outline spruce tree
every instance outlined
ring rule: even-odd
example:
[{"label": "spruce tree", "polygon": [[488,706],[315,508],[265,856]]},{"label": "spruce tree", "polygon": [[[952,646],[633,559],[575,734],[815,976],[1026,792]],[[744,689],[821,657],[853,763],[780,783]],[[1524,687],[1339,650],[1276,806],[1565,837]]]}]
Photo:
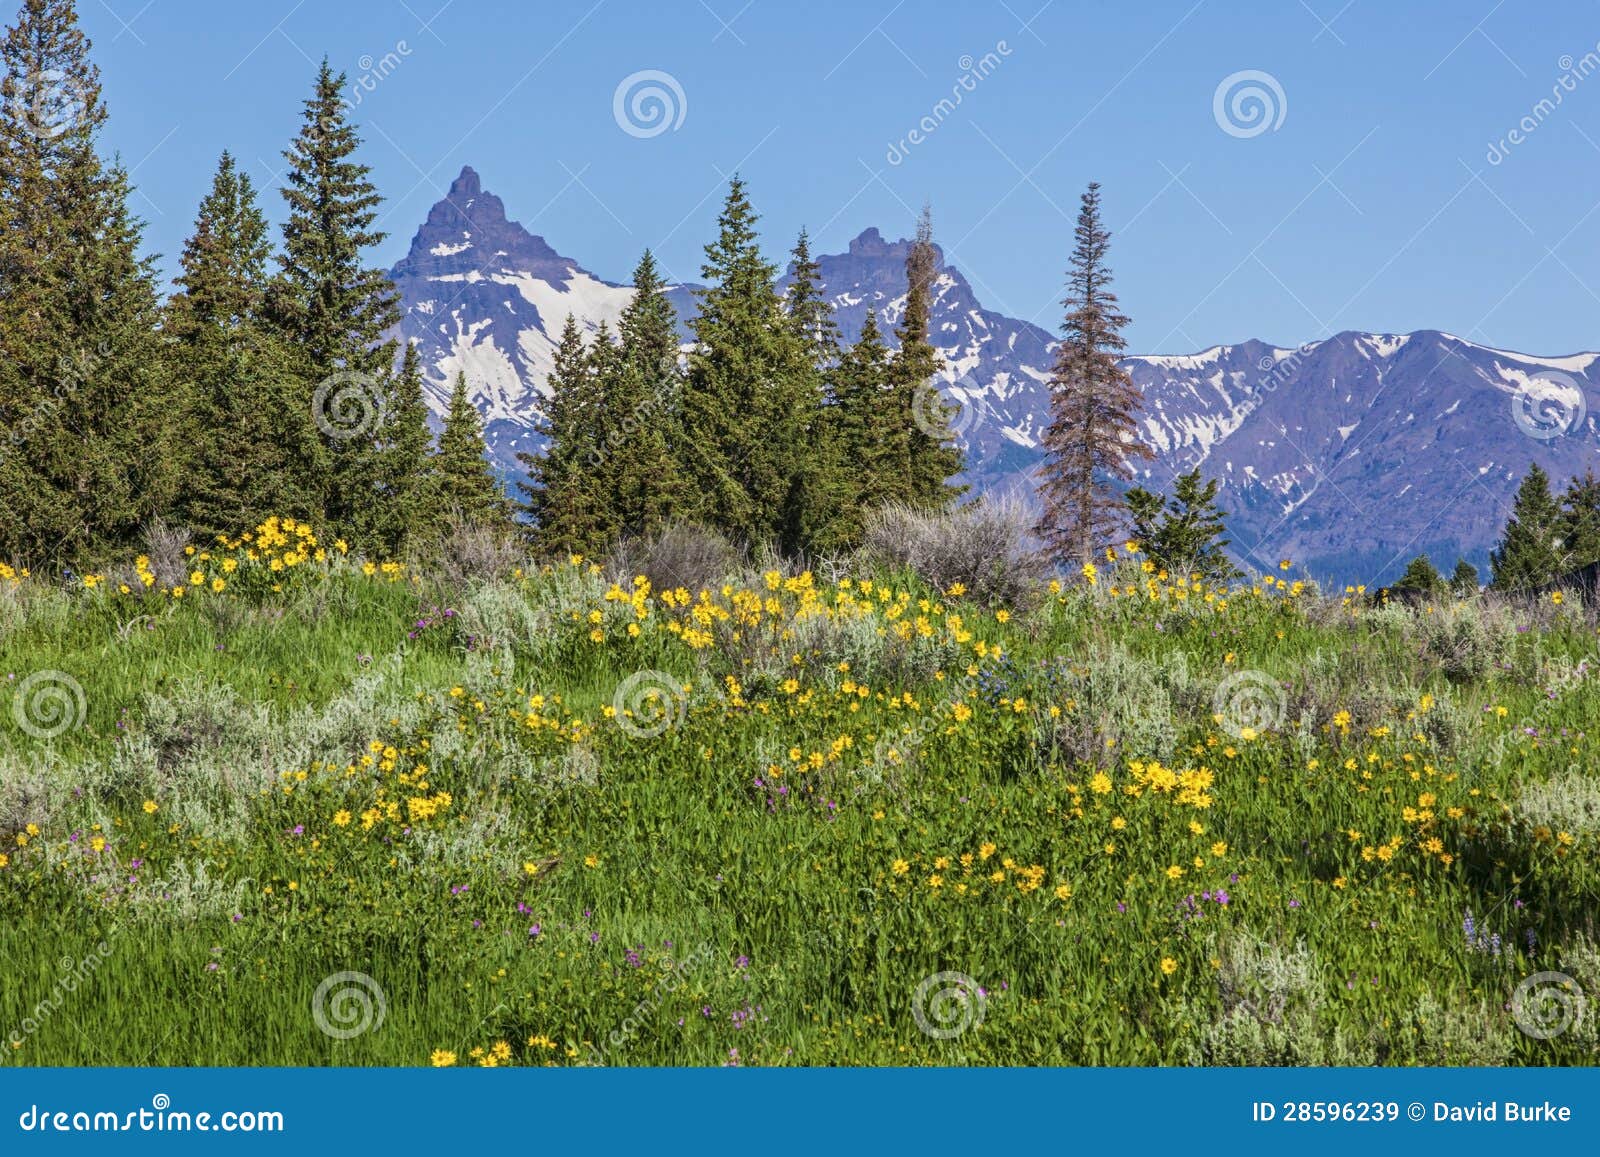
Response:
[{"label": "spruce tree", "polygon": [[305,359],[307,378],[315,385],[304,402],[323,432],[329,467],[325,478],[326,514],[336,529],[366,546],[379,544],[384,465],[379,428],[388,403],[396,351],[393,342],[381,338],[400,318],[395,291],[384,270],[366,264],[362,254],[387,236],[375,228],[381,199],[364,164],[353,159],[361,139],[347,119],[343,74],[335,74],[324,59],[304,110],[300,132],[284,155],[289,164],[284,197],[288,207],[280,272],[269,301],[275,323]]},{"label": "spruce tree", "polygon": [[547,554],[593,554],[605,545],[597,516],[601,501],[592,467],[597,445],[595,437],[599,425],[598,398],[582,336],[575,318],[569,313],[560,337],[535,430],[546,441],[542,453],[519,452],[517,458],[527,472],[527,479],[518,485],[525,498],[518,508],[528,519],[528,535],[536,549]]},{"label": "spruce tree", "polygon": [[858,340],[845,352],[832,376],[833,404],[828,408],[833,440],[837,443],[843,492],[840,508],[840,539],[843,546],[858,544],[868,510],[903,498],[903,452],[906,427],[890,404],[889,355],[883,342],[875,311],[869,307]]},{"label": "spruce tree", "polygon": [[171,342],[172,376],[185,384],[180,394],[190,405],[186,481],[173,506],[177,517],[204,539],[249,529],[273,514],[315,520],[321,513],[315,486],[320,447],[311,414],[303,404],[304,384],[294,371],[294,359],[276,331],[262,322],[270,244],[249,176],[239,172],[231,155],[224,152],[182,254],[176,292],[168,304],[162,330]]},{"label": "spruce tree", "polygon": [[1172,498],[1136,486],[1124,495],[1133,537],[1151,562],[1173,574],[1198,574],[1211,581],[1226,581],[1242,574],[1227,555],[1224,519],[1215,499],[1220,485],[1217,480],[1203,481],[1198,468],[1175,478]]},{"label": "spruce tree", "polygon": [[698,517],[746,544],[768,543],[790,550],[799,545],[785,539],[797,520],[792,515],[807,448],[804,442],[808,375],[803,348],[783,314],[775,283],[775,269],[760,255],[754,227],[757,219],[739,177],[733,177],[719,220],[719,237],[706,248],[699,313],[692,324],[696,339],[682,396],[684,467],[694,490]]},{"label": "spruce tree", "polygon": [[1567,569],[1561,541],[1562,519],[1560,506],[1551,493],[1548,475],[1535,462],[1520,485],[1514,500],[1513,511],[1499,545],[1491,552],[1492,586],[1499,591],[1531,592],[1553,581]]},{"label": "spruce tree", "polygon": [[1389,588],[1396,591],[1413,592],[1423,595],[1436,595],[1446,589],[1446,581],[1425,554],[1416,557],[1409,563],[1400,578]]},{"label": "spruce tree", "polygon": [[1469,597],[1479,593],[1479,574],[1477,568],[1461,557],[1456,564],[1449,581],[1451,591],[1458,597]]},{"label": "spruce tree", "polygon": [[956,411],[941,398],[934,380],[944,363],[930,339],[930,310],[940,261],[932,239],[931,210],[924,206],[906,262],[907,294],[904,313],[895,334],[900,344],[890,367],[892,406],[905,425],[905,465],[902,498],[913,505],[936,510],[948,508],[967,488],[949,482],[964,467],[964,456],[956,444],[949,424]]},{"label": "spruce tree", "polygon": [[1591,468],[1582,476],[1572,478],[1562,498],[1562,516],[1561,535],[1564,557],[1564,570],[1575,570],[1600,560],[1600,479]]},{"label": "spruce tree", "polygon": [[1050,384],[1052,415],[1042,440],[1045,459],[1041,519],[1037,531],[1057,561],[1085,566],[1093,561],[1098,546],[1113,537],[1122,509],[1106,479],[1128,480],[1134,476],[1129,459],[1154,457],[1138,436],[1137,418],[1142,406],[1142,396],[1118,361],[1125,344],[1120,332],[1129,319],[1120,312],[1105,261],[1110,239],[1100,220],[1100,186],[1092,182],[1082,198],[1070,267],[1063,334]]},{"label": "spruce tree", "polygon": [[820,265],[812,255],[807,231],[802,227],[791,254],[790,283],[785,293],[785,308],[794,329],[800,336],[811,364],[825,371],[837,361],[840,351],[840,333],[831,303],[824,296]]},{"label": "spruce tree", "polygon": [[435,479],[431,454],[432,439],[419,355],[415,344],[407,343],[400,370],[390,393],[389,406],[380,417],[379,458],[380,499],[376,509],[375,530],[376,544],[392,557],[401,554],[408,544],[428,539],[438,530],[428,522],[437,505],[433,493]]},{"label": "spruce tree", "polygon": [[633,272],[634,296],[619,318],[620,342],[613,357],[608,337],[595,371],[603,403],[600,409],[601,430],[589,466],[610,510],[609,524],[618,536],[651,536],[684,512],[686,492],[675,454],[682,446],[676,420],[681,384],[675,311],[665,295],[665,286],[651,252],[646,250]]},{"label": "spruce tree", "polygon": [[779,537],[793,549],[834,553],[851,545],[848,513],[849,487],[844,474],[843,450],[833,408],[829,405],[830,381],[838,366],[840,337],[831,302],[824,297],[820,266],[811,254],[808,233],[802,228],[791,254],[790,283],[783,297],[786,321],[800,352],[793,389],[803,439],[811,453],[800,458],[791,491],[788,516]]},{"label": "spruce tree", "polygon": [[180,402],[166,376],[157,328],[158,302],[152,267],[139,254],[143,226],[128,209],[129,180],[121,165],[102,161],[96,145],[106,118],[99,77],[71,0],[26,0],[0,48],[5,77],[0,82],[0,419],[10,442],[0,460],[0,553],[34,562],[81,560],[131,539],[142,522],[166,507],[177,487]]},{"label": "spruce tree", "polygon": [[486,458],[479,416],[469,397],[464,373],[458,373],[432,465],[431,498],[435,527],[454,517],[497,526],[505,521],[506,507]]}]

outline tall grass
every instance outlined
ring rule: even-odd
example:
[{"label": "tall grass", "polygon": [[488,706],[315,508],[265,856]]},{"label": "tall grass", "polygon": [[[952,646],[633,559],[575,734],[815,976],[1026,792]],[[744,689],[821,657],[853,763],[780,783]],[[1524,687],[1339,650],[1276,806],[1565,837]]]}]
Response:
[{"label": "tall grass", "polygon": [[[1594,1063],[1594,1021],[1559,1023],[1574,991],[1598,998],[1595,758],[1594,624],[1578,605],[1372,608],[1277,579],[1223,592],[1143,569],[1137,554],[1064,586],[1037,575],[1003,601],[980,567],[929,584],[897,557],[868,556],[835,585],[785,569],[727,574],[684,589],[582,562],[533,567],[487,543],[467,574],[444,578],[307,560],[293,582],[168,592],[16,584],[0,594],[0,668],[13,688],[39,671],[70,677],[67,728],[42,727],[25,701],[0,705],[0,961],[0,1057],[12,1064],[628,1063],[677,1064]],[[643,573],[707,567],[712,549],[689,540],[637,557]],[[1518,988],[1535,973],[1565,973],[1572,985],[1531,993]]]}]

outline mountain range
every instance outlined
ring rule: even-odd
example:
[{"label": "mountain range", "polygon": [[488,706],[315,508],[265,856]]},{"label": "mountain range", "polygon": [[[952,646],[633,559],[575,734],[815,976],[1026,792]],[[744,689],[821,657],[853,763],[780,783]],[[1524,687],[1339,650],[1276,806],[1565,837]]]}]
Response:
[{"label": "mountain range", "polygon": [[[1539,462],[1558,484],[1600,463],[1600,432],[1587,404],[1600,384],[1600,353],[1542,357],[1491,348],[1443,332],[1426,330],[1408,334],[1342,333],[1294,347],[1251,339],[1182,355],[1131,355],[1123,362],[1144,396],[1142,435],[1157,457],[1143,466],[1141,484],[1162,489],[1178,473],[1195,468],[1218,480],[1235,556],[1250,569],[1273,570],[1286,557],[1326,583],[1374,585],[1392,579],[1411,557],[1424,552],[1446,571],[1461,556],[1482,567],[1508,516],[1511,497],[1531,462]],[[590,330],[615,320],[632,296],[630,287],[598,276],[507,217],[504,205],[468,166],[432,210],[392,273],[404,312],[397,335],[419,345],[432,405],[442,415],[455,374],[465,371],[496,469],[513,476],[518,451],[539,448],[533,429],[559,331],[569,312]],[[1057,339],[1043,328],[984,308],[966,278],[941,255],[931,314],[931,333],[944,358],[940,389],[959,408],[952,422],[969,460],[965,479],[977,493],[1032,495]],[[842,253],[817,257],[844,338],[854,340],[870,306],[891,329],[904,307],[906,240],[890,241],[868,227]],[[694,285],[683,284],[669,292],[683,324],[695,314]]]}]

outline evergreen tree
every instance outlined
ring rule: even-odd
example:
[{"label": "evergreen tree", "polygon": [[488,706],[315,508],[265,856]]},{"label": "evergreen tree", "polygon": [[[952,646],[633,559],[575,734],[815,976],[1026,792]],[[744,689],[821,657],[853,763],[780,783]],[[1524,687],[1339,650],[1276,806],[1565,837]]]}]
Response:
[{"label": "evergreen tree", "polygon": [[165,326],[186,331],[207,326],[229,329],[260,321],[267,287],[267,265],[271,251],[266,222],[256,202],[253,184],[248,175],[239,171],[230,152],[222,152],[210,189],[200,204],[193,233],[185,243],[180,261],[181,271],[175,282],[181,292],[171,300]]},{"label": "evergreen tree", "polygon": [[905,310],[895,334],[900,345],[892,361],[889,377],[894,411],[905,422],[905,466],[901,498],[913,505],[936,510],[948,508],[967,488],[948,482],[964,467],[964,456],[956,444],[949,424],[956,410],[942,399],[933,380],[943,367],[942,359],[930,340],[930,308],[940,260],[932,239],[931,211],[924,206],[906,262],[907,290]]},{"label": "evergreen tree", "polygon": [[598,409],[601,434],[591,452],[589,467],[610,511],[609,525],[621,536],[649,536],[661,530],[684,511],[686,493],[675,455],[681,443],[675,420],[681,386],[675,311],[665,295],[665,286],[651,252],[646,250],[633,272],[634,296],[619,319],[620,343],[612,357],[609,338],[595,346],[597,356],[604,355],[594,369],[603,403]]},{"label": "evergreen tree", "polygon": [[1575,570],[1600,560],[1600,480],[1590,468],[1583,476],[1572,478],[1562,499],[1562,521],[1560,533],[1564,556],[1563,570]]},{"label": "evergreen tree", "polygon": [[1552,495],[1547,474],[1534,462],[1520,486],[1513,503],[1513,512],[1500,543],[1491,554],[1492,585],[1496,590],[1530,592],[1554,580],[1567,569],[1561,541],[1562,519],[1560,506]]},{"label": "evergreen tree", "polygon": [[1412,592],[1430,596],[1442,593],[1446,588],[1446,581],[1425,554],[1416,557],[1410,562],[1400,578],[1391,585],[1390,590]]},{"label": "evergreen tree", "polygon": [[844,354],[833,376],[833,405],[829,408],[834,439],[837,443],[844,491],[841,503],[839,536],[844,546],[859,543],[868,510],[904,498],[904,440],[906,428],[891,405],[888,380],[890,361],[873,308],[869,308],[858,340]]},{"label": "evergreen tree", "polygon": [[804,444],[808,379],[804,349],[784,316],[774,282],[775,270],[759,253],[754,226],[757,219],[739,177],[734,177],[719,219],[719,237],[707,247],[699,314],[692,323],[696,339],[682,396],[684,464],[696,496],[698,517],[739,540],[794,549],[799,545],[785,539],[792,533],[797,486],[809,448]]},{"label": "evergreen tree", "polygon": [[366,265],[362,253],[387,237],[375,227],[380,197],[369,176],[369,167],[353,159],[361,140],[347,120],[343,74],[335,74],[324,59],[304,111],[300,131],[285,155],[289,166],[284,197],[288,207],[280,274],[269,300],[275,323],[305,359],[307,379],[316,384],[306,402],[324,435],[329,464],[325,483],[327,516],[337,529],[366,546],[381,540],[384,457],[379,443],[382,414],[391,409],[389,398],[396,350],[381,338],[400,318],[395,291],[383,270]]},{"label": "evergreen tree", "polygon": [[1041,491],[1043,510],[1038,532],[1058,562],[1092,563],[1097,546],[1114,535],[1121,508],[1105,479],[1132,479],[1130,459],[1154,456],[1138,437],[1136,421],[1143,399],[1118,360],[1125,343],[1120,331],[1130,320],[1120,312],[1105,260],[1111,235],[1101,226],[1099,184],[1091,183],[1082,198],[1070,268],[1063,336],[1051,381],[1052,417],[1044,435],[1045,476]]},{"label": "evergreen tree", "polygon": [[823,295],[820,265],[811,254],[808,233],[802,228],[791,254],[790,283],[784,295],[784,313],[801,355],[793,390],[802,428],[801,436],[811,453],[801,456],[791,491],[788,518],[780,537],[792,546],[814,551],[836,552],[851,545],[848,483],[844,476],[843,448],[837,427],[835,407],[829,405],[830,380],[838,368],[840,336],[832,305]]},{"label": "evergreen tree", "polygon": [[598,516],[602,501],[591,466],[596,449],[595,434],[599,424],[598,397],[579,326],[569,313],[558,344],[536,430],[546,441],[542,454],[518,453],[518,460],[529,476],[518,487],[525,497],[518,509],[529,519],[529,536],[537,549],[552,554],[593,554],[605,545]]},{"label": "evergreen tree", "polygon": [[1198,469],[1176,477],[1172,499],[1140,487],[1130,488],[1125,497],[1134,539],[1151,561],[1172,574],[1198,574],[1211,581],[1226,581],[1242,574],[1227,555],[1224,519],[1215,499],[1219,486],[1218,480],[1203,481]]},{"label": "evergreen tree", "polygon": [[1451,591],[1458,597],[1468,597],[1479,593],[1479,578],[1478,569],[1461,557],[1456,564],[1449,581]]},{"label": "evergreen tree", "polygon": [[435,521],[457,516],[477,522],[496,524],[504,521],[506,506],[486,459],[479,416],[469,397],[464,373],[458,373],[432,467],[431,494]]},{"label": "evergreen tree", "polygon": [[825,371],[837,362],[840,351],[840,333],[835,319],[833,306],[824,296],[820,265],[811,254],[808,232],[802,227],[791,255],[790,284],[785,293],[785,308],[792,325],[804,344],[806,355],[813,366]]},{"label": "evergreen tree", "polygon": [[190,404],[186,481],[175,502],[176,516],[204,538],[241,532],[274,515],[313,519],[321,513],[312,479],[316,476],[320,447],[311,415],[303,403],[305,385],[294,372],[294,359],[278,334],[262,321],[270,248],[265,220],[257,205],[251,179],[238,171],[231,155],[224,152],[182,255],[177,292],[168,303],[163,330],[171,342],[172,376],[185,384],[180,394]]},{"label": "evergreen tree", "polygon": [[401,369],[391,391],[388,409],[381,416],[379,447],[380,500],[376,508],[375,529],[377,544],[392,557],[402,553],[408,543],[426,539],[435,529],[427,523],[437,504],[434,499],[435,479],[431,454],[432,439],[419,355],[415,345],[408,343],[403,354]]},{"label": "evergreen tree", "polygon": [[34,562],[81,559],[130,539],[143,521],[166,506],[176,489],[179,404],[166,377],[156,324],[158,304],[152,268],[139,254],[142,226],[128,209],[129,181],[119,164],[102,162],[96,143],[107,116],[97,72],[71,0],[26,0],[0,48],[5,77],[0,82],[0,419],[8,444],[0,458],[0,553]]}]

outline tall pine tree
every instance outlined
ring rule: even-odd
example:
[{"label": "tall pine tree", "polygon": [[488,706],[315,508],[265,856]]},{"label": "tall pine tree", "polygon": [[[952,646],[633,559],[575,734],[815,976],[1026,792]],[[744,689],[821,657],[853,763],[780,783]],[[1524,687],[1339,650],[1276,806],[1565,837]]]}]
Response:
[{"label": "tall pine tree", "polygon": [[757,219],[740,178],[733,177],[719,220],[719,237],[707,246],[699,313],[692,323],[696,339],[682,395],[684,465],[695,492],[698,517],[745,543],[766,543],[793,550],[794,506],[807,447],[804,443],[808,381],[804,350],[783,312],[775,284],[775,269],[760,255],[754,227]]},{"label": "tall pine tree", "polygon": [[820,266],[811,254],[808,233],[802,228],[791,254],[789,285],[784,295],[784,313],[800,353],[793,390],[803,439],[811,452],[800,459],[791,490],[788,517],[779,537],[791,547],[816,552],[833,552],[850,547],[849,487],[844,475],[843,447],[829,401],[830,381],[838,366],[840,336],[831,303],[824,297]]},{"label": "tall pine tree", "polygon": [[1534,462],[1517,490],[1512,512],[1499,545],[1491,552],[1492,586],[1499,591],[1530,592],[1554,580],[1568,568],[1562,545],[1562,518],[1560,506],[1551,493],[1548,475]]},{"label": "tall pine tree", "polygon": [[943,367],[943,360],[931,342],[929,317],[940,260],[932,239],[931,210],[924,206],[906,262],[907,290],[905,310],[895,334],[900,344],[891,364],[889,377],[894,409],[905,425],[905,467],[902,498],[913,505],[935,510],[948,508],[966,489],[948,481],[964,467],[964,456],[956,445],[950,424],[954,411],[940,396],[934,379]]},{"label": "tall pine tree", "polygon": [[1106,258],[1111,236],[1100,223],[1100,185],[1091,183],[1082,198],[1070,268],[1063,334],[1050,384],[1052,415],[1042,440],[1045,457],[1041,520],[1037,531],[1057,561],[1086,566],[1093,561],[1098,546],[1113,537],[1121,519],[1121,505],[1106,479],[1128,480],[1134,475],[1129,460],[1154,456],[1137,435],[1137,419],[1143,399],[1118,360],[1125,343],[1120,331],[1130,320],[1120,312]]},{"label": "tall pine tree", "polygon": [[542,453],[519,452],[518,460],[527,472],[527,480],[518,485],[525,499],[518,507],[529,521],[529,536],[536,549],[547,554],[593,554],[605,546],[598,515],[603,501],[592,466],[597,445],[595,437],[600,421],[598,392],[576,318],[568,315],[557,346],[536,430],[546,441]]},{"label": "tall pine tree", "polygon": [[428,539],[436,529],[428,521],[436,506],[433,493],[436,480],[430,451],[432,442],[420,360],[415,344],[408,343],[385,410],[380,416],[378,448],[379,501],[374,512],[373,530],[377,545],[392,557],[401,554],[409,544]]},{"label": "tall pine tree", "polygon": [[785,293],[785,308],[794,329],[800,336],[810,363],[824,371],[837,361],[840,353],[840,333],[831,303],[825,298],[820,265],[812,255],[807,231],[802,227],[791,254],[790,283]]},{"label": "tall pine tree", "polygon": [[384,271],[365,263],[363,253],[387,236],[374,228],[381,199],[365,165],[353,158],[361,140],[347,118],[343,74],[335,74],[324,59],[304,110],[301,129],[285,155],[289,167],[283,195],[288,206],[280,273],[269,300],[274,321],[306,360],[306,376],[316,385],[304,402],[323,432],[329,467],[325,479],[326,513],[335,528],[364,546],[380,545],[384,466],[379,430],[389,402],[396,350],[381,336],[400,319],[395,290]]},{"label": "tall pine tree", "polygon": [[1562,539],[1565,569],[1574,570],[1600,560],[1600,480],[1590,468],[1583,476],[1572,478],[1562,498],[1562,518],[1560,535]]},{"label": "tall pine tree", "polygon": [[436,525],[454,517],[495,526],[503,524],[507,514],[506,506],[486,459],[479,415],[469,397],[464,373],[458,373],[434,461],[430,488]]},{"label": "tall pine tree", "polygon": [[685,511],[686,489],[674,454],[682,447],[676,419],[681,385],[675,312],[665,293],[665,286],[652,253],[646,249],[633,272],[634,296],[619,318],[619,344],[614,356],[597,342],[596,353],[602,357],[593,369],[599,379],[601,434],[592,450],[589,466],[612,514],[608,521],[616,535],[650,537]]},{"label": "tall pine tree", "polygon": [[185,482],[174,504],[177,517],[204,538],[241,532],[274,514],[309,519],[320,518],[320,494],[312,483],[319,473],[320,445],[292,354],[276,331],[262,322],[270,244],[249,176],[239,172],[231,155],[224,152],[182,254],[178,290],[169,301],[162,330],[171,342],[172,375],[186,384],[182,394],[191,406]]},{"label": "tall pine tree", "polygon": [[0,48],[5,77],[0,82],[0,420],[8,444],[0,455],[0,552],[32,561],[82,560],[131,538],[143,521],[166,506],[177,486],[178,406],[164,371],[156,325],[158,304],[152,268],[139,254],[142,226],[128,209],[129,181],[121,166],[101,160],[96,143],[107,116],[97,72],[71,0],[26,0]]},{"label": "tall pine tree", "polygon": [[842,546],[859,543],[868,510],[902,498],[904,485],[903,462],[905,424],[892,406],[888,380],[890,360],[879,329],[875,310],[869,307],[858,340],[845,352],[833,374],[832,399],[829,416],[838,453],[843,491],[840,514]]}]

